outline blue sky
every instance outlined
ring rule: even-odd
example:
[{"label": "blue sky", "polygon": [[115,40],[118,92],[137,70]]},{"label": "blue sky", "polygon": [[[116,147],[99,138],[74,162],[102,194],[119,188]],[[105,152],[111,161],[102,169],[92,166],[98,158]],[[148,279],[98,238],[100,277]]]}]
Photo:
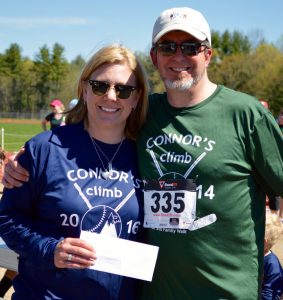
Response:
[{"label": "blue sky", "polygon": [[166,8],[188,6],[200,10],[206,17],[212,30],[222,32],[227,29],[231,31],[238,30],[244,34],[256,37],[259,33],[269,42],[277,43],[283,35],[283,0],[260,1],[256,0],[239,0],[235,1],[223,0],[141,0],[137,1],[131,0],[44,0],[0,0],[0,53],[3,53],[13,43],[19,44],[22,50],[22,54],[33,59],[41,46],[46,45],[50,48],[58,41],[65,49],[65,57],[70,61],[80,54],[86,59],[95,51],[101,47],[112,42],[121,42],[133,50],[145,52],[149,49],[152,27],[158,15]]}]

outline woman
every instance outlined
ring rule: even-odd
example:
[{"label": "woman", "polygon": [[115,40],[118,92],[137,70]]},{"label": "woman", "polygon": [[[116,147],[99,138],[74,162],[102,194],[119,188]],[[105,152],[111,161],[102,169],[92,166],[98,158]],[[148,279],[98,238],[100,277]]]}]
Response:
[{"label": "woman", "polygon": [[50,129],[53,129],[60,126],[65,125],[64,116],[64,109],[65,109],[63,104],[59,99],[55,99],[50,102],[50,107],[51,107],[53,111],[46,116],[42,121],[42,127],[45,132],[47,129],[47,123],[50,123]]},{"label": "woman", "polygon": [[[25,153],[19,158],[20,164],[29,171],[29,181],[23,184],[19,189],[5,190],[0,205],[0,234],[9,247],[19,254],[19,274],[14,281],[14,299],[135,299],[133,281],[125,280],[120,276],[92,270],[87,267],[95,263],[95,251],[90,244],[79,238],[81,230],[85,230],[132,240],[137,239],[137,231],[131,228],[140,224],[142,215],[141,200],[141,181],[138,171],[134,140],[145,119],[147,107],[147,84],[142,66],[128,49],[115,45],[100,49],[86,64],[79,79],[78,90],[78,103],[69,113],[66,119],[68,125],[44,132],[29,141],[25,146]],[[105,217],[101,219],[103,212]]]}]

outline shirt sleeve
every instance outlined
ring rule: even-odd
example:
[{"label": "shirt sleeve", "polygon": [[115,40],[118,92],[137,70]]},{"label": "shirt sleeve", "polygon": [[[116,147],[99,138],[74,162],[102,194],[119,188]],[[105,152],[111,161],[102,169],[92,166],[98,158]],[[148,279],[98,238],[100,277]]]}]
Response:
[{"label": "shirt sleeve", "polygon": [[261,118],[256,121],[251,136],[250,144],[251,146],[251,158],[254,168],[261,178],[263,183],[267,186],[264,187],[275,195],[283,195],[283,137],[279,127],[273,117],[271,113],[265,113]]},{"label": "shirt sleeve", "polygon": [[48,114],[45,118],[46,121],[50,122],[51,118],[52,120],[53,114],[54,113],[49,113],[51,114]]},{"label": "shirt sleeve", "polygon": [[40,200],[40,184],[37,178],[40,176],[34,166],[34,161],[37,154],[36,152],[32,153],[29,142],[25,147],[25,152],[19,159],[21,165],[30,171],[30,178],[29,182],[23,184],[21,188],[8,189],[4,189],[2,198],[0,202],[0,234],[7,245],[10,248],[20,255],[20,260],[23,259],[29,264],[34,267],[45,269],[51,269],[55,268],[54,261],[54,251],[58,240],[43,235],[37,225],[36,216],[37,205]]}]

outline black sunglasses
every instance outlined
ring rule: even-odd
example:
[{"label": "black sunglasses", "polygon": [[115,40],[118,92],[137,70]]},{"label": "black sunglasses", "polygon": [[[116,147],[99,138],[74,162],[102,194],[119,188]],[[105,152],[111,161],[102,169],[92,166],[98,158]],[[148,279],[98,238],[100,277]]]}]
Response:
[{"label": "black sunglasses", "polygon": [[[186,42],[179,44],[178,44],[174,42],[166,42],[162,43],[158,43],[153,47],[155,48],[161,52],[164,56],[168,56],[173,55],[176,53],[178,46],[181,50],[183,55],[190,56],[194,56],[203,51],[204,49],[208,47],[208,46],[207,42]],[[205,48],[201,49],[202,46],[205,46]]]},{"label": "black sunglasses", "polygon": [[[109,90],[111,86],[112,85],[107,82],[95,80],[87,80],[90,85],[91,85],[93,93],[98,96],[102,96],[106,94]],[[116,84],[115,83],[114,88],[117,98],[122,99],[127,99],[130,97],[131,93],[137,89],[138,88],[133,86],[120,84]]]}]

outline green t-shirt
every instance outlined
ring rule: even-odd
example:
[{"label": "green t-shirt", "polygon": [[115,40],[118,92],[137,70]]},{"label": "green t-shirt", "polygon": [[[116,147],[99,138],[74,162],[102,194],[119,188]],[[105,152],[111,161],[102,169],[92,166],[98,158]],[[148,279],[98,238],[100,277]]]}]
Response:
[{"label": "green t-shirt", "polygon": [[229,89],[219,85],[213,95],[195,106],[187,108],[174,108],[168,104],[166,93],[150,95],[149,117],[138,140],[139,165],[143,179],[173,179],[194,179],[196,184],[196,199],[195,216],[196,220],[212,214],[216,217],[212,223],[196,230],[166,229],[146,229],[147,242],[160,247],[156,266],[152,282],[142,284],[141,299],[148,300],[204,300],[225,299],[254,300],[258,298],[263,267],[263,248],[265,201],[265,191],[270,188],[278,194],[283,194],[283,141],[281,133],[272,115],[253,97]]}]

